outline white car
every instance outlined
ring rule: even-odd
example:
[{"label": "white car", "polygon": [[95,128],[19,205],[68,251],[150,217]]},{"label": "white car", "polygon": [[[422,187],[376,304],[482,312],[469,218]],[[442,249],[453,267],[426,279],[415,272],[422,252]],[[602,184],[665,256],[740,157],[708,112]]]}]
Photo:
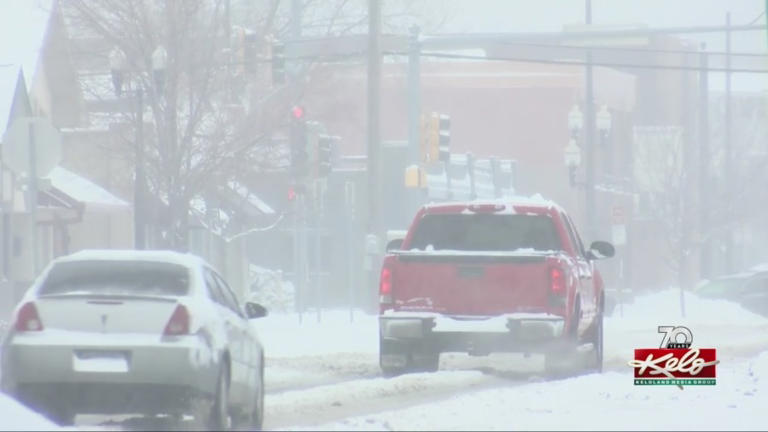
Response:
[{"label": "white car", "polygon": [[192,415],[200,426],[221,429],[233,426],[260,428],[264,417],[264,350],[248,320],[267,315],[266,308],[254,303],[241,304],[223,278],[205,261],[193,255],[165,251],[93,250],[58,258],[49,264],[16,307],[10,328],[2,342],[0,384],[3,390],[62,424],[72,424],[76,414],[95,414]]}]

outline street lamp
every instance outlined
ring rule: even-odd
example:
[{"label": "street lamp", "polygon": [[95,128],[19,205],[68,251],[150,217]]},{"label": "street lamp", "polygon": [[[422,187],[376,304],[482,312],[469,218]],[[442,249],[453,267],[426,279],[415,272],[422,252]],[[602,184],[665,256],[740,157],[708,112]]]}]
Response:
[{"label": "street lamp", "polygon": [[599,111],[596,116],[596,125],[601,137],[601,144],[605,145],[609,134],[611,129],[612,118],[610,113],[606,105],[603,105]]},{"label": "street lamp", "polygon": [[575,139],[578,137],[579,133],[583,126],[583,115],[578,106],[575,103],[569,112],[568,117],[568,121],[569,129],[571,132],[571,137]]},{"label": "street lamp", "polygon": [[167,52],[163,46],[158,46],[154,51],[151,57],[154,81],[159,93],[164,88],[165,82],[165,72],[167,68]]},{"label": "street lamp", "polygon": [[[134,199],[134,248],[139,249],[146,249],[146,235],[145,231],[146,225],[144,212],[146,184],[143,138],[143,101],[144,87],[142,79],[137,79],[135,91],[137,104],[136,121],[135,166]],[[123,84],[125,80],[125,76],[129,71],[127,57],[119,47],[115,47],[109,54],[109,64],[115,93],[117,97],[121,97],[123,92]],[[156,94],[160,94],[165,84],[165,71],[167,67],[167,52],[162,46],[158,46],[153,52],[151,58],[153,80],[156,88]]]},{"label": "street lamp", "polygon": [[571,187],[576,186],[576,169],[580,166],[581,162],[581,149],[577,144],[575,138],[571,138],[568,144],[565,148],[564,153],[564,159],[566,167],[568,167],[569,171],[569,180]]}]

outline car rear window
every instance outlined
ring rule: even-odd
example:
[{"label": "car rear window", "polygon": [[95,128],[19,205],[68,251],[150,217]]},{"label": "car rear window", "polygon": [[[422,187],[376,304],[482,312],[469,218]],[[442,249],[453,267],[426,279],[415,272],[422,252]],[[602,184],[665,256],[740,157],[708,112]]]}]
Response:
[{"label": "car rear window", "polygon": [[73,293],[77,292],[107,294],[181,295],[187,294],[189,289],[189,273],[186,267],[177,264],[145,261],[129,261],[95,260],[93,261],[63,262],[55,264],[49,272],[39,292],[43,294]]},{"label": "car rear window", "polygon": [[505,214],[428,214],[420,220],[414,231],[410,245],[410,249],[421,249],[473,251],[512,251],[520,249],[531,249],[543,251],[561,250],[561,243],[555,227],[550,217],[545,215]]}]

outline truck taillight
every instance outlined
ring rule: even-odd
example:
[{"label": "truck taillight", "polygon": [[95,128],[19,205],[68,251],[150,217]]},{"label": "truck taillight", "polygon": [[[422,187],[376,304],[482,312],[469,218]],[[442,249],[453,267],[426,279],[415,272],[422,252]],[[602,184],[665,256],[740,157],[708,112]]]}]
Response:
[{"label": "truck taillight", "polygon": [[560,295],[565,295],[566,289],[565,275],[562,269],[558,267],[550,267],[550,289],[553,294]]},{"label": "truck taillight", "polygon": [[41,321],[36,307],[33,302],[27,302],[20,308],[16,318],[14,326],[16,331],[22,332],[37,331],[43,330],[43,325]]},{"label": "truck taillight", "polygon": [[380,298],[380,303],[385,304],[391,304],[393,299],[392,296],[392,270],[386,265],[382,267],[380,278],[380,284],[379,288]]},{"label": "truck taillight", "polygon": [[189,334],[190,328],[190,318],[188,310],[184,305],[179,304],[174,311],[165,328],[163,334],[167,336],[172,335],[184,335]]}]

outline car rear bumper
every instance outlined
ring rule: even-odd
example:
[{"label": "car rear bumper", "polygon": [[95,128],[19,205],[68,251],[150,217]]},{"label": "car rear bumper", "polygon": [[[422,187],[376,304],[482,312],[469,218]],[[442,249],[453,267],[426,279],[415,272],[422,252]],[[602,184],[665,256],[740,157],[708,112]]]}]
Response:
[{"label": "car rear bumper", "polygon": [[394,313],[380,316],[380,334],[382,342],[389,345],[390,351],[405,350],[410,352],[423,350],[433,352],[464,352],[477,355],[482,355],[494,352],[527,352],[534,353],[551,351],[562,347],[565,324],[564,318],[556,315],[535,313],[511,314],[493,317],[454,317],[431,314]]},{"label": "car rear bumper", "polygon": [[130,414],[193,413],[197,403],[207,398],[192,387],[160,384],[104,383],[97,382],[65,383],[56,382],[52,383],[30,383],[18,384],[12,394],[28,406],[44,411],[51,406],[60,407],[64,406],[73,412],[81,414]]},{"label": "car rear bumper", "polygon": [[54,395],[71,400],[83,409],[93,406],[96,413],[123,412],[133,405],[141,405],[146,408],[155,408],[176,403],[186,404],[190,397],[198,395],[209,397],[214,391],[219,368],[218,360],[202,337],[192,336],[162,337],[158,335],[112,335],[92,334],[64,335],[57,332],[44,331],[36,334],[17,334],[9,339],[2,352],[3,390],[33,399],[49,390]]}]

